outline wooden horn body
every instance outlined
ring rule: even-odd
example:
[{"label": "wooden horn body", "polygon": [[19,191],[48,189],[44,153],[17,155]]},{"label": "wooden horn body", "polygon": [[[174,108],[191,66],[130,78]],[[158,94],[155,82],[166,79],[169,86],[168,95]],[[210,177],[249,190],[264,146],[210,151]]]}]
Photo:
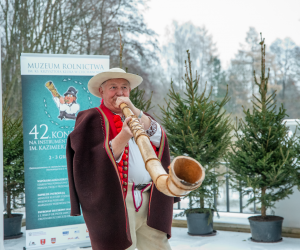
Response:
[{"label": "wooden horn body", "polygon": [[125,117],[132,117],[132,119],[129,123],[129,126],[134,137],[135,141],[139,148],[144,161],[146,169],[149,173],[157,189],[161,192],[168,196],[174,197],[178,197],[185,196],[192,191],[198,188],[202,183],[204,179],[205,175],[205,171],[199,162],[190,157],[182,156],[177,157],[171,162],[169,170],[169,174],[166,173],[155,153],[150,142],[149,138],[142,127],[137,118],[124,102],[120,106]]},{"label": "wooden horn body", "polygon": [[48,81],[45,86],[46,86],[53,95],[59,98],[61,97],[53,83],[54,82]]}]

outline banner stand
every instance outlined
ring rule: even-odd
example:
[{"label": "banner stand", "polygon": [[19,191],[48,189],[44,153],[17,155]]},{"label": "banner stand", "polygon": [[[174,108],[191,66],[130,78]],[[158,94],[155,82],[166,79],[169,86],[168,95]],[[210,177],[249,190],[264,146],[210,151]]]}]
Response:
[{"label": "banner stand", "polygon": [[71,211],[66,154],[66,146],[68,135],[73,131],[78,113],[85,110],[100,106],[100,99],[89,92],[87,85],[89,80],[95,75],[109,69],[109,56],[93,55],[80,55],[21,53],[21,60],[22,99],[23,119],[24,157],[26,210],[26,246],[22,249],[37,249],[50,250],[69,249],[81,247],[87,248],[91,246],[89,234],[83,216],[70,216]]}]

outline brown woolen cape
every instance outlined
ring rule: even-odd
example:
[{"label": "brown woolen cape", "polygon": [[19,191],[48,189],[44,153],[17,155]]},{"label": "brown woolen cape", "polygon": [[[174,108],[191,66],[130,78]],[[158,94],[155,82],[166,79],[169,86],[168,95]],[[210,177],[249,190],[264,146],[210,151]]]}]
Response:
[{"label": "brown woolen cape", "polygon": [[[125,200],[115,161],[108,144],[109,134],[109,124],[104,112],[100,109],[93,108],[88,110],[82,111],[78,114],[74,130],[69,135],[67,141],[66,153],[71,207],[71,216],[77,216],[81,215],[80,206],[88,229],[93,250],[123,250],[131,246],[132,242],[130,234],[128,217]],[[173,210],[173,203],[179,201],[179,198],[168,197],[156,189],[155,185],[152,186],[149,203],[149,209],[147,219],[147,225],[158,230],[165,232],[169,239],[171,236],[171,229]],[[164,168],[168,173],[168,167],[170,163],[169,149],[167,139],[165,134],[162,129],[162,139],[159,157]]]}]

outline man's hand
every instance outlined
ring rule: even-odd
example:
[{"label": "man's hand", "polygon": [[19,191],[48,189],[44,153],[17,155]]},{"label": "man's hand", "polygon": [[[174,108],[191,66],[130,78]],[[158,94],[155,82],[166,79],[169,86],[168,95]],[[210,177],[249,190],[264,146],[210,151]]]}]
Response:
[{"label": "man's hand", "polygon": [[128,142],[133,135],[132,134],[128,125],[128,122],[133,118],[129,117],[123,122],[123,126],[121,131],[120,132],[111,142],[112,149],[114,153],[115,159],[118,159],[124,150],[125,147]]},{"label": "man's hand", "polygon": [[[127,117],[123,123],[123,126],[121,132],[119,133],[122,133],[122,137],[125,139],[124,143],[126,144],[131,137],[133,137],[133,135],[128,124],[128,122],[130,122],[132,118],[133,117],[128,117],[128,119]],[[128,141],[127,139],[128,137]]]},{"label": "man's hand", "polygon": [[[118,109],[121,103],[126,103],[127,105],[131,110],[134,114],[134,115],[138,117],[139,116],[141,111],[133,105],[129,98],[127,97],[118,97],[116,101],[116,105],[118,105]],[[141,119],[140,122],[142,125],[142,122],[145,130],[149,129],[151,122],[149,118],[145,115],[143,114]]]},{"label": "man's hand", "polygon": [[135,106],[132,104],[131,100],[127,97],[118,97],[116,101],[116,104],[117,108],[120,108],[120,104],[125,103],[126,103],[129,108],[134,112],[134,110],[136,110]]},{"label": "man's hand", "polygon": [[62,98],[61,96],[59,100],[61,104],[64,104],[65,102],[63,96]]}]

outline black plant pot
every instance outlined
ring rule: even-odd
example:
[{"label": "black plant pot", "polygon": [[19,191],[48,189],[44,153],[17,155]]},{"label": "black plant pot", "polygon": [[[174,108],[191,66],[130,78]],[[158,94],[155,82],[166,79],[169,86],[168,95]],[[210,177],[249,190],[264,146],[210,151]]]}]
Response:
[{"label": "black plant pot", "polygon": [[12,214],[13,218],[5,218],[4,221],[4,239],[11,239],[21,237],[22,235],[21,229],[22,223],[23,214]]},{"label": "black plant pot", "polygon": [[267,243],[268,242],[272,243],[281,241],[282,239],[282,229],[283,217],[275,216],[267,216],[265,220],[264,218],[263,220],[261,216],[252,216],[248,218],[250,223],[250,227],[252,236],[252,241],[259,242],[263,242]]},{"label": "black plant pot", "polygon": [[[185,216],[187,216],[187,220],[188,232],[189,235],[209,235],[214,233],[215,232],[213,229],[213,220],[209,225],[208,223],[209,213],[189,213]],[[212,212],[213,213],[214,213],[213,209]]]}]

